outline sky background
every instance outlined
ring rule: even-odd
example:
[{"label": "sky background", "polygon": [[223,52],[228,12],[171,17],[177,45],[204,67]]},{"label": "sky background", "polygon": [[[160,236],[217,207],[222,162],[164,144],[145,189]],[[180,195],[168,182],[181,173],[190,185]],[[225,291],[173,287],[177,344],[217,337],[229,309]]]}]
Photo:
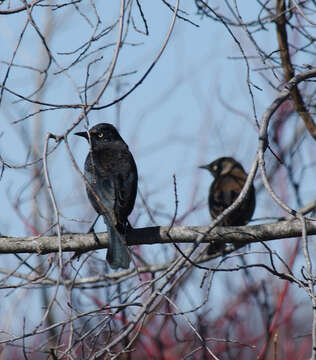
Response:
[{"label": "sky background", "polygon": [[[185,4],[189,17],[199,28],[178,19],[166,50],[157,64],[142,84],[130,95],[120,103],[120,131],[135,157],[140,175],[139,189],[145,194],[149,193],[152,206],[159,204],[168,212],[174,210],[172,174],[177,176],[180,216],[190,207],[192,200],[206,203],[206,196],[211,179],[207,173],[198,169],[199,165],[209,162],[220,156],[233,156],[243,163],[245,169],[249,168],[255,154],[257,144],[255,123],[252,114],[246,80],[246,67],[243,60],[232,60],[228,57],[241,56],[234,42],[222,25],[196,15],[194,4]],[[25,137],[20,134],[26,131],[32,139],[36,121],[41,121],[43,137],[38,140],[42,148],[46,132],[61,134],[78,118],[79,110],[59,110],[42,113],[41,117],[31,119],[12,125],[14,121],[37,109],[35,105],[24,103],[14,103],[15,97],[6,92],[0,111],[2,137],[0,145],[2,157],[12,165],[22,165],[26,159]],[[167,33],[172,15],[171,11],[160,2],[143,3],[149,30],[148,38],[134,31],[129,33],[128,42],[140,45],[123,47],[114,75],[136,71],[133,75],[120,78],[121,94],[130,88],[143,74],[155,57]],[[83,187],[69,163],[63,143],[49,160],[57,198],[70,218],[80,215],[77,200],[82,199]],[[49,26],[52,30],[51,47],[62,66],[69,65],[71,57],[56,54],[73,50],[90,36],[89,28],[78,14],[62,17],[54,16]],[[27,232],[10,203],[29,179],[27,170],[6,170],[0,188],[4,211],[1,220],[2,231],[9,235],[24,236]],[[68,78],[62,75],[55,75],[50,77],[41,100],[53,103],[80,103],[77,94]],[[22,14],[10,17],[3,17],[1,33],[3,46],[0,50],[1,60],[9,61],[17,37],[25,19]],[[48,62],[33,31],[27,29],[25,39],[16,58],[16,62],[42,66]],[[35,72],[13,68],[6,86],[25,95],[33,91],[36,83]],[[253,89],[259,118],[274,95],[264,80],[253,71],[252,79],[263,91]],[[100,122],[109,122],[116,125],[118,109],[114,106],[106,110],[90,112],[89,117],[90,126]],[[88,149],[85,142],[70,135],[69,141],[81,169]],[[186,220],[193,225],[206,224],[210,219],[205,205],[204,209],[193,214]],[[112,82],[102,99],[102,104],[108,103],[116,97],[117,80]],[[113,4],[110,12],[108,8],[103,23],[116,19],[119,8]],[[79,85],[85,74],[85,69],[79,65],[72,73]],[[255,55],[255,48],[240,34],[240,40],[249,54]],[[41,10],[36,18],[45,30],[45,10]],[[246,20],[257,6],[240,9]],[[266,32],[266,42],[273,50],[273,33]],[[109,47],[102,56],[111,58],[113,47]],[[103,42],[115,41],[116,31]],[[3,63],[0,68],[2,79],[7,69]],[[99,74],[101,65],[97,64],[91,68]],[[22,212],[27,215],[29,204],[27,200]],[[228,106],[241,114],[237,115],[231,112]],[[85,198],[85,203],[79,206],[90,206]],[[139,27],[143,25],[137,18]]]},{"label": "sky background", "polygon": [[[177,219],[184,217],[181,225],[207,225],[210,221],[207,205],[208,188],[212,180],[209,174],[197,167],[222,156],[234,156],[248,171],[255,156],[257,145],[257,131],[247,83],[247,68],[243,59],[231,59],[242,55],[231,36],[220,22],[214,22],[197,14],[193,2],[181,2],[181,8],[187,12],[185,16],[197,25],[178,19],[167,47],[159,61],[141,85],[117,106],[100,111],[93,111],[88,114],[89,127],[101,122],[108,122],[119,126],[120,133],[129,146],[137,164],[139,176],[139,192],[131,221],[136,227],[154,225],[142,205],[141,194],[155,214],[156,225],[169,225],[175,209],[173,175],[176,175],[179,206]],[[42,31],[48,31],[50,47],[57,62],[50,69],[50,76],[41,94],[41,100],[51,103],[81,103],[76,86],[83,86],[86,73],[86,65],[92,57],[68,71],[76,85],[64,73],[56,74],[60,68],[69,65],[76,55],[60,55],[75,49],[91,36],[93,30],[78,12],[55,10],[51,16],[49,8],[38,8],[33,14]],[[48,111],[38,116],[15,123],[19,119],[37,110],[38,106],[17,100],[15,96],[5,92],[0,108],[0,155],[9,165],[22,165],[29,159],[29,143],[36,143],[43,150],[46,133],[63,134],[77,119],[81,111],[72,109]],[[113,75],[132,73],[113,80],[102,98],[100,104],[108,103],[132,87],[150,66],[167,34],[173,13],[160,1],[143,2],[142,6],[149,28],[148,37],[130,29]],[[66,230],[75,232],[86,231],[95,215],[87,199],[83,183],[73,166],[62,142],[48,160],[53,189],[63,217],[61,221]],[[5,169],[0,182],[1,213],[0,220],[0,234],[19,237],[33,235],[13,207],[19,196],[20,213],[31,222],[32,186],[32,172],[29,168]],[[7,69],[5,62],[9,62],[26,19],[24,12],[11,16],[2,16],[0,24],[0,78],[4,79]],[[258,120],[277,94],[258,70],[266,65],[254,58],[250,63],[251,80],[259,89],[252,87]],[[34,31],[28,26],[14,63],[44,68],[48,61]],[[302,199],[304,204],[314,199],[316,195],[313,179],[315,175],[312,154],[313,141],[307,136],[304,140],[304,147],[297,155],[307,169],[304,173]],[[39,79],[38,72],[14,67],[5,86],[27,97],[35,89]],[[254,218],[284,215],[263,190],[257,193],[257,206]],[[119,2],[97,2],[103,28],[115,21],[119,11]],[[266,31],[255,33],[254,37],[269,54],[277,48],[273,24],[266,24]],[[71,134],[68,139],[72,151],[81,170],[88,151],[87,142]],[[289,205],[297,208],[297,203],[287,182],[285,170],[276,181],[276,188]],[[102,51],[103,59],[91,66],[90,80],[98,77],[113,56],[113,45]],[[248,56],[257,56],[257,51],[251,42],[240,29],[232,28]],[[258,7],[254,1],[241,1],[239,10],[244,20],[253,19]],[[96,47],[115,42],[117,33],[116,27]],[[83,2],[79,8],[93,22],[95,18],[87,2]],[[299,127],[300,121],[295,116],[289,120],[289,139],[292,135],[291,129]],[[219,275],[214,283],[219,301],[223,286]],[[39,193],[42,215],[46,216],[47,208],[44,204],[45,194]],[[160,248],[152,246],[155,251],[148,251],[148,259],[155,261]],[[311,63],[315,60],[307,54],[305,58],[295,58],[298,63]],[[12,257],[2,255],[4,266],[12,264]],[[144,28],[139,15],[135,14],[137,27]],[[104,224],[99,220],[95,231],[104,231]],[[42,127],[39,137],[34,135],[39,121]],[[277,86],[279,81],[268,72],[269,79]],[[82,131],[86,123],[82,122],[74,131]],[[47,229],[43,219],[39,232]],[[259,189],[261,181],[257,178],[254,185]],[[267,152],[268,166],[272,155]],[[294,176],[300,177],[301,167]],[[5,304],[12,310],[12,302]],[[89,93],[91,100],[96,92]],[[220,8],[224,14],[228,9]],[[16,307],[20,302],[16,296]],[[296,35],[290,33],[291,40]]]}]

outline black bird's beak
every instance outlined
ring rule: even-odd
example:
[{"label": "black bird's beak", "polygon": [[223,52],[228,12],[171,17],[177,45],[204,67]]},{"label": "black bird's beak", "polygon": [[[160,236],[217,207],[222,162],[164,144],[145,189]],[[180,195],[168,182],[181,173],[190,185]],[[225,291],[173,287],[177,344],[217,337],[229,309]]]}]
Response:
[{"label": "black bird's beak", "polygon": [[197,168],[199,168],[209,170],[209,169],[208,165],[202,165]]},{"label": "black bird's beak", "polygon": [[88,132],[78,132],[73,135],[75,135],[83,137],[87,139],[88,140],[89,139],[88,134]]}]

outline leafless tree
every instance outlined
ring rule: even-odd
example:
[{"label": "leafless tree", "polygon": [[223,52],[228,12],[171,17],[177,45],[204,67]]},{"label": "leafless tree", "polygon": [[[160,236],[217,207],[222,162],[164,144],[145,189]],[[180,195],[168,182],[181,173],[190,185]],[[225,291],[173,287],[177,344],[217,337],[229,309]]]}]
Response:
[{"label": "leafless tree", "polygon": [[[40,0],[0,1],[1,30],[3,34],[1,56],[0,118],[3,122],[0,141],[0,187],[4,198],[0,232],[1,273],[0,282],[3,313],[0,323],[0,352],[3,358],[49,359],[282,359],[316,359],[315,245],[316,225],[313,217],[316,205],[314,148],[316,139],[315,112],[315,69],[316,4],[314,0],[272,0],[247,2],[240,0],[182,2],[127,0],[111,3],[99,0],[48,1]],[[130,220],[134,229],[128,233],[128,242],[134,263],[129,270],[112,272],[106,264],[104,250],[108,243],[107,234],[99,223],[98,244],[92,234],[86,233],[95,215],[85,196],[82,163],[87,151],[71,136],[76,129],[89,129],[91,122],[113,122],[124,134],[138,165],[140,180],[137,202]],[[242,192],[233,205],[211,222],[206,211],[207,185],[197,171],[198,160],[234,154],[246,165],[249,174]],[[203,40],[196,44],[203,50],[222,43],[227,45],[224,72],[198,63],[180,79],[164,62],[180,41],[184,27]],[[179,112],[187,99],[176,100],[176,93],[183,84],[191,86],[202,113],[195,119],[170,119],[167,131],[155,132],[153,123],[149,127],[144,119],[171,98],[174,110]],[[240,205],[254,181],[257,193],[256,219],[248,227],[217,227],[223,218]],[[191,80],[194,73],[202,70],[204,83],[209,82],[212,89],[207,98]],[[145,98],[149,88],[154,93],[161,82],[167,86],[154,104]],[[132,116],[130,108],[138,97],[144,97],[136,104],[142,104],[142,116]],[[210,242],[224,244],[222,249],[208,256],[206,249]],[[164,165],[176,158],[177,166],[171,174],[163,172]],[[196,55],[189,44],[190,53],[175,65],[179,68]],[[235,103],[234,98],[243,98],[243,104]],[[216,137],[223,145],[215,149]],[[221,113],[215,111],[216,104],[221,104]],[[233,90],[233,86],[239,86],[240,94]],[[218,59],[213,52],[209,59]],[[151,85],[141,93],[146,83]]]}]

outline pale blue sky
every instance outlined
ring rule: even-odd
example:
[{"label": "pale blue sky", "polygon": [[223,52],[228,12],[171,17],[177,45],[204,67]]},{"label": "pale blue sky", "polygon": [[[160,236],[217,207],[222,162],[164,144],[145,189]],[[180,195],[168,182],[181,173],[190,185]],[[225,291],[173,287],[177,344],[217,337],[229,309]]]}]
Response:
[{"label": "pale blue sky", "polygon": [[[151,208],[168,215],[157,215],[155,219],[159,225],[169,225],[174,209],[174,192],[172,175],[176,173],[179,204],[179,218],[189,210],[192,205],[203,204],[183,220],[182,225],[204,225],[210,222],[207,206],[207,193],[212,177],[197,167],[221,156],[234,156],[248,170],[256,153],[257,135],[246,78],[246,68],[244,60],[232,60],[228,57],[242,56],[236,45],[222,24],[198,16],[192,2],[183,2],[182,7],[189,13],[188,18],[200,26],[198,28],[177,18],[175,29],[164,53],[157,64],[142,84],[120,104],[120,133],[129,145],[137,164],[140,179],[138,188],[146,197]],[[76,110],[59,110],[44,112],[40,119],[28,119],[15,125],[11,123],[33,111],[37,108],[24,102],[14,103],[15,97],[5,92],[0,109],[0,155],[10,164],[24,164],[28,148],[23,145],[26,135],[31,136],[35,121],[41,121],[43,128],[43,137],[37,140],[43,145],[46,131],[61,134],[76,120],[80,112]],[[126,42],[145,44],[137,46],[126,46],[121,52],[114,75],[135,71],[135,74],[121,78],[123,92],[130,88],[143,74],[155,57],[168,30],[172,13],[161,1],[150,1],[142,4],[149,28],[149,37],[130,31]],[[63,216],[81,221],[94,218],[95,214],[87,199],[83,183],[74,170],[63,143],[54,154],[49,157],[49,168],[56,198]],[[5,169],[0,185],[1,210],[0,223],[0,233],[12,236],[22,236],[31,235],[10,204],[31,179],[29,169]],[[58,9],[50,26],[53,35],[49,43],[59,63],[65,66],[70,63],[69,57],[57,53],[73,50],[92,34],[91,27],[75,12],[66,11],[66,15]],[[9,62],[25,17],[24,12],[9,17],[1,16],[0,29],[0,60]],[[43,101],[55,103],[80,103],[73,85],[64,75],[52,75],[46,85]],[[259,61],[251,61],[251,79],[262,91],[252,87],[259,121],[266,108],[277,94],[255,69],[265,66]],[[38,50],[38,40],[33,31],[28,30],[15,62],[19,64],[46,64],[47,58]],[[27,96],[34,88],[35,72],[12,68],[6,87]],[[255,217],[283,215],[264,192],[258,194]],[[276,49],[274,25],[268,24],[265,31],[253,35],[268,54]],[[68,139],[74,155],[81,169],[88,150],[88,143],[70,134]],[[302,196],[304,204],[316,198],[316,189],[310,179],[315,179],[315,167],[310,167],[305,175]],[[102,26],[109,24],[117,18],[119,2],[100,2],[99,13],[103,15]],[[90,126],[100,122],[116,123],[116,107],[89,113]],[[136,207],[131,217],[133,223],[137,217],[136,227],[152,225],[138,195]],[[231,28],[249,57],[257,55],[256,50],[244,33],[236,28]],[[307,136],[303,148],[299,153],[301,163],[308,166],[313,161],[310,150],[315,143]],[[279,180],[277,189],[291,206],[296,207],[292,191],[283,178]],[[104,60],[93,65],[91,75],[100,74],[113,54],[113,46],[103,52]],[[252,18],[257,6],[255,1],[244,1],[240,10],[244,20]],[[71,231],[85,231],[90,225],[62,218],[61,222]],[[26,190],[23,194],[22,214],[30,220],[30,192]],[[72,76],[81,86],[85,77],[85,66],[79,66],[71,71]],[[102,99],[102,104],[108,103],[116,97],[114,80]],[[46,26],[44,9],[40,8],[33,14],[43,30]],[[103,44],[115,42],[116,35],[116,30],[103,39]],[[218,276],[216,282],[218,297],[223,296],[221,281],[222,277]],[[307,54],[306,58],[296,59],[299,63],[312,63],[314,59]],[[7,66],[0,62],[0,77],[2,82]],[[97,225],[96,231],[104,231],[104,224],[100,221]],[[236,115],[224,104],[228,104],[243,116]],[[11,262],[9,256],[2,256],[4,265]],[[293,118],[289,124],[296,127],[300,122]],[[278,86],[277,80],[268,72],[270,80]],[[57,67],[53,64],[51,72],[57,71]],[[88,16],[93,20],[93,15],[89,9]],[[139,28],[143,25],[137,16]],[[83,130],[83,123],[76,129]],[[80,9],[88,11],[83,4]]]},{"label": "pale blue sky", "polygon": [[[191,189],[199,183],[195,200],[203,200],[211,179],[208,174],[198,170],[197,166],[223,155],[234,155],[248,169],[254,156],[257,142],[255,129],[246,82],[246,68],[243,60],[228,60],[229,56],[241,56],[230,36],[221,24],[196,16],[193,5],[184,8],[190,14],[189,18],[200,27],[195,27],[178,19],[170,41],[164,54],[144,82],[129,96],[121,102],[121,134],[129,144],[138,165],[141,191],[153,193],[150,199],[151,205],[160,203],[169,213],[173,208],[173,195],[172,174],[177,176],[180,205],[179,216],[187,210],[191,201]],[[130,88],[141,76],[153,60],[168,30],[172,14],[168,8],[158,1],[143,5],[149,27],[149,37],[130,31],[128,42],[145,42],[142,46],[126,46],[120,55],[115,74],[138,71],[133,75],[121,79],[123,91]],[[16,98],[6,93],[0,111],[2,137],[0,147],[3,158],[14,164],[24,164],[26,150],[16,132],[32,129],[35,119],[28,119],[12,127],[11,122],[35,110],[33,105],[23,103],[11,104]],[[67,155],[63,143],[50,160],[52,175],[57,198],[62,206],[68,197],[68,204],[63,211],[71,218],[81,215],[78,206],[83,206],[80,195],[84,190],[79,181],[74,190],[73,174],[66,159]],[[68,18],[54,18],[51,27],[56,29],[50,43],[56,57],[62,65],[70,64],[69,57],[57,55],[57,53],[75,49],[91,32],[89,25],[82,29],[83,19],[75,13]],[[8,202],[8,193],[12,198],[29,178],[25,170],[6,170],[1,182],[0,193],[5,210],[0,224],[4,233],[17,236],[28,234]],[[43,101],[58,103],[78,103],[79,99],[71,83],[65,76],[57,75],[48,80]],[[61,133],[77,119],[79,110],[58,110],[43,113],[41,120],[45,131]],[[2,25],[2,41],[5,45],[0,52],[1,59],[9,60],[18,34],[16,30],[25,19],[23,14],[4,18]],[[23,45],[17,55],[16,63],[36,64],[48,61],[45,56],[40,57],[34,32],[28,30]],[[7,85],[11,89],[26,95],[34,89],[34,73],[13,69]],[[263,91],[253,89],[259,117],[274,95],[263,79],[252,72],[251,78]],[[90,125],[103,121],[115,123],[115,107],[89,113]],[[87,144],[70,136],[69,141],[81,167],[87,152]],[[208,212],[205,208],[186,219],[187,224],[198,225],[209,221]],[[249,55],[255,55],[255,49],[238,29],[236,33]],[[71,73],[79,84],[85,75],[85,68],[80,66]],[[115,97],[114,86],[109,86],[101,103],[107,103]],[[102,21],[114,20],[119,9],[114,7],[108,12]],[[247,116],[248,120],[233,114],[223,105],[222,101]],[[267,47],[273,49],[274,33],[265,32]],[[112,32],[104,43],[115,41],[116,32]],[[112,56],[113,47],[104,51],[104,57]],[[1,63],[1,77],[8,67]],[[99,74],[101,65],[97,64],[92,67]],[[167,224],[168,220],[158,219],[159,223]],[[73,27],[66,23],[70,19],[74,22]],[[22,209],[28,214],[27,203]],[[148,223],[145,217],[141,223]],[[252,10],[248,5],[246,11]],[[43,9],[37,12],[43,14]]]}]

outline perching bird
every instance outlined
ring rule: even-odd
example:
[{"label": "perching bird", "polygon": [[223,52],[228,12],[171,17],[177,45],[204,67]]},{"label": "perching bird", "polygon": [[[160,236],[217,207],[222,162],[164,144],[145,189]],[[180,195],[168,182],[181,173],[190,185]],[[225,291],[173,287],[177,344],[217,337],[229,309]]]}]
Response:
[{"label": "perching bird", "polygon": [[[213,219],[218,216],[236,200],[246,182],[247,174],[240,163],[230,157],[222,157],[206,165],[200,166],[200,168],[209,170],[214,177],[214,180],[210,187],[208,201],[210,213]],[[219,224],[222,226],[242,226],[247,224],[252,218],[255,208],[255,188],[252,184],[246,197],[237,209],[234,210],[223,219]]]},{"label": "perching bird", "polygon": [[114,126],[107,123],[102,123],[93,127],[87,132],[79,132],[74,135],[82,136],[87,139],[90,145],[90,151],[85,161],[84,170],[84,174],[88,183],[93,191],[87,185],[86,188],[88,197],[92,205],[98,214],[102,216],[107,227],[109,238],[109,245],[106,258],[112,269],[122,268],[127,269],[129,266],[130,258],[126,242],[126,231],[128,224],[128,217],[134,206],[137,190],[138,177],[136,164],[127,144],[123,140]]}]

